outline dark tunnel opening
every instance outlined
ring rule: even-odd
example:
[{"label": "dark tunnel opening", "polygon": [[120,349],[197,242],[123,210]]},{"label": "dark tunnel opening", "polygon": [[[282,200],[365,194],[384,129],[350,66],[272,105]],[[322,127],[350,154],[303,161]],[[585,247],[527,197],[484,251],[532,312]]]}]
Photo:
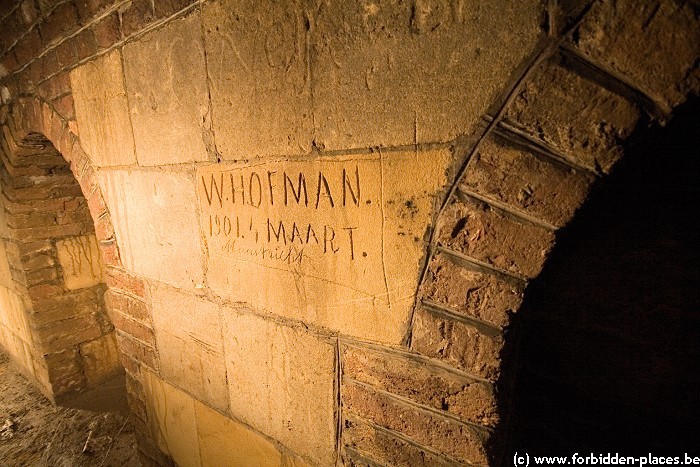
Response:
[{"label": "dark tunnel opening", "polygon": [[700,345],[699,280],[696,218],[699,192],[700,104],[698,97],[678,108],[667,126],[640,129],[628,142],[624,159],[611,175],[598,184],[572,223],[560,233],[559,241],[540,277],[529,286],[527,304],[518,317],[522,331],[515,424],[515,449],[533,455],[611,454],[683,456],[685,452],[699,454],[697,441],[700,437]]}]

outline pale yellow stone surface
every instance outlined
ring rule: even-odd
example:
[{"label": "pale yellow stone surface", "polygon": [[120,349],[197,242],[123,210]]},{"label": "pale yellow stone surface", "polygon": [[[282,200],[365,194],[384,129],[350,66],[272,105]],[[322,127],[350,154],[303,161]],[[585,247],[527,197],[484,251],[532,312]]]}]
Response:
[{"label": "pale yellow stone surface", "polygon": [[201,403],[195,400],[195,409],[202,464],[204,466],[228,467],[265,466],[282,466],[282,455],[270,441],[241,424],[230,419]]},{"label": "pale yellow stone surface", "polygon": [[88,154],[93,164],[100,166],[129,165],[136,162],[133,137],[122,70],[122,58],[119,50],[114,50],[71,71],[70,77],[80,137],[83,148]]},{"label": "pale yellow stone surface", "polygon": [[[14,289],[14,286],[11,274],[5,246],[5,241],[0,238],[0,286],[6,287],[10,289]],[[0,205],[0,210],[2,208]],[[0,223],[2,220],[0,218]]]},{"label": "pale yellow stone surface", "polygon": [[178,19],[132,43],[125,46],[123,51],[126,88],[128,93],[138,164],[143,165],[162,165],[204,160],[208,158],[204,138],[210,138],[210,123],[203,43],[199,13],[195,12],[186,18]]},{"label": "pale yellow stone surface", "polygon": [[4,326],[10,332],[16,336],[21,340],[27,343],[31,344],[33,341],[32,335],[27,316],[20,296],[13,291],[4,286],[0,286],[0,324]]},{"label": "pale yellow stone surface", "polygon": [[404,336],[416,288],[421,259],[424,253],[423,237],[431,221],[436,195],[446,184],[445,171],[450,159],[449,150],[417,152],[410,151],[353,155],[309,161],[270,161],[251,164],[212,165],[199,169],[197,176],[201,228],[207,254],[207,277],[209,285],[220,295],[281,316],[298,319],[350,335],[382,342],[399,344]]},{"label": "pale yellow stone surface", "polygon": [[114,333],[110,333],[92,341],[85,343],[80,346],[80,354],[83,361],[83,366],[88,385],[93,386],[105,381],[119,372],[121,368],[118,351],[115,338]]},{"label": "pale yellow stone surface", "polygon": [[202,465],[199,447],[195,407],[195,401],[192,397],[163,381],[159,377],[148,371],[144,370],[142,374],[150,427],[153,438],[157,443],[162,452],[171,456],[177,464],[186,467]]},{"label": "pale yellow stone surface", "polygon": [[167,380],[187,390],[204,402],[223,411],[228,410],[229,400],[222,337],[222,324],[218,305],[166,286],[154,284],[150,289],[151,294],[153,319],[161,367],[161,375]]},{"label": "pale yellow stone surface", "polygon": [[236,159],[260,156],[304,154],[311,150],[313,120],[311,105],[310,78],[307,65],[304,11],[299,0],[280,2],[260,2],[252,0],[217,0],[204,3],[202,16],[204,27],[216,144],[224,159]]},{"label": "pale yellow stone surface", "polygon": [[340,2],[322,2],[312,13],[312,27],[310,35],[312,90],[314,101],[315,138],[318,145],[327,149],[341,149],[399,145],[450,140],[472,128],[515,75],[519,66],[528,59],[543,36],[544,3],[538,0],[493,0],[486,2],[434,0],[428,1],[397,2],[393,0],[348,0]]},{"label": "pale yellow stone surface", "polygon": [[202,282],[202,264],[198,222],[196,214],[196,200],[194,182],[186,174],[177,172],[104,170],[100,172],[100,179],[114,224],[122,261],[126,269],[141,275],[177,286],[189,288]]},{"label": "pale yellow stone surface", "polygon": [[289,328],[256,316],[239,313],[232,309],[223,309],[225,328],[224,342],[226,354],[231,407],[233,416],[281,443],[298,454],[309,458],[319,465],[330,465],[334,463],[336,425],[334,411],[335,350],[333,345],[305,331]]},{"label": "pale yellow stone surface", "polygon": [[56,246],[59,262],[61,266],[65,285],[67,289],[72,290],[89,287],[104,281],[104,266],[95,234],[73,237],[57,241]]}]

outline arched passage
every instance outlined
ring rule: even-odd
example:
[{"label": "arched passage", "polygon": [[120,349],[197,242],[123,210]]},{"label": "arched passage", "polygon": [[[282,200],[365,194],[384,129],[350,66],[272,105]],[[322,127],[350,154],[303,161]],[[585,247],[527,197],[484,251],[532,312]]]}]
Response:
[{"label": "arched passage", "polygon": [[540,277],[528,288],[528,305],[519,316],[523,324],[522,365],[518,396],[518,436],[520,452],[569,455],[582,450],[599,453],[678,455],[695,447],[698,436],[699,402],[697,387],[700,382],[700,323],[696,308],[698,301],[698,253],[694,211],[698,201],[697,124],[700,110],[697,98],[678,109],[667,128],[640,129],[627,145],[625,159],[610,177],[601,182],[575,220],[564,231]]},{"label": "arched passage", "polygon": [[19,128],[8,117],[2,125],[2,165],[0,169],[0,183],[2,187],[2,248],[4,255],[0,255],[2,312],[0,326],[3,346],[51,400],[60,400],[97,385],[121,372],[113,326],[105,306],[105,268],[88,202],[67,161],[43,133]]}]

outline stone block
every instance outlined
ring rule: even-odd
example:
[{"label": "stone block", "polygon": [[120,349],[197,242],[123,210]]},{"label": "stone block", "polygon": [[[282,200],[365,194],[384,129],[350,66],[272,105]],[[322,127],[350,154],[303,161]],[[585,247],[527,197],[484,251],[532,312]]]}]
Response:
[{"label": "stone block", "polygon": [[224,159],[241,159],[261,156],[306,154],[312,149],[313,125],[304,18],[301,0],[265,4],[252,0],[216,0],[203,5],[203,19],[213,111],[213,125],[216,136],[216,146]]},{"label": "stone block", "polygon": [[492,137],[484,141],[477,152],[470,161],[461,183],[463,187],[520,210],[557,227],[565,225],[585,199],[589,186],[593,180],[593,176],[587,172],[575,170],[545,157],[509,144],[499,138]]},{"label": "stone block", "polygon": [[432,220],[437,194],[446,182],[445,171],[451,157],[447,150],[430,150],[347,155],[310,161],[271,161],[263,163],[215,165],[199,168],[197,175],[201,227],[207,253],[207,279],[210,286],[220,295],[281,316],[303,320],[353,336],[397,344],[404,338],[415,295],[420,267],[425,250],[424,238]]},{"label": "stone block", "polygon": [[114,289],[134,296],[138,298],[145,299],[145,285],[143,280],[130,274],[123,270],[115,267],[106,268],[106,282],[110,289]]},{"label": "stone block", "polygon": [[371,385],[381,390],[395,394],[436,410],[443,411],[467,421],[485,425],[495,425],[498,420],[495,391],[489,384],[460,376],[435,366],[429,366],[423,361],[407,353],[400,355],[393,353],[378,352],[358,347],[347,346],[342,349],[343,377]]},{"label": "stone block", "polygon": [[92,314],[82,315],[53,322],[35,330],[37,338],[42,344],[42,348],[44,352],[59,352],[85,342],[93,340],[101,336],[102,334],[97,314]]},{"label": "stone block", "polygon": [[32,333],[26,312],[20,296],[11,289],[4,286],[0,286],[0,323],[21,340],[30,344],[33,343]]},{"label": "stone block", "polygon": [[583,53],[626,77],[658,101],[671,108],[684,101],[689,92],[697,93],[700,86],[700,74],[697,63],[700,52],[700,22],[691,4],[666,0],[649,1],[640,3],[633,0],[609,0],[595,3],[577,30],[576,43]]},{"label": "stone block", "polygon": [[416,3],[387,0],[369,3],[354,0],[337,3],[322,3],[313,22],[311,42],[315,132],[317,144],[328,149],[402,145],[450,140],[469,131],[478,121],[515,73],[517,68],[533,51],[542,34],[540,27],[544,13],[542,3],[532,0],[513,2],[502,0],[487,2],[451,2],[446,0]]},{"label": "stone block", "polygon": [[158,285],[151,287],[152,312],[161,368],[161,375],[169,381],[185,389],[199,399],[222,411],[228,410],[229,400],[222,336],[222,325],[220,311],[218,305],[198,297],[183,293],[165,286]]},{"label": "stone block", "polygon": [[51,387],[51,391],[52,395],[57,396],[76,390],[83,388],[85,385],[85,377],[83,373],[77,349],[68,349],[60,352],[52,353],[45,355],[45,360]]},{"label": "stone block", "polygon": [[274,445],[264,437],[241,424],[222,415],[218,412],[195,400],[195,410],[202,465],[209,466],[232,467],[249,465],[268,466],[282,466],[282,455]]},{"label": "stone block", "polygon": [[[388,465],[400,467],[446,467],[454,465],[453,461],[438,456],[385,431],[378,430],[357,417],[345,418],[343,425],[343,444],[368,456],[379,465]],[[345,463],[342,465],[355,465]],[[345,457],[353,457],[346,454]]]},{"label": "stone block", "polygon": [[428,268],[422,288],[423,298],[458,313],[485,321],[503,328],[509,324],[511,315],[519,309],[523,296],[522,288],[499,279],[494,276],[459,266],[452,262],[447,255],[437,253],[432,258]]},{"label": "stone block", "polygon": [[89,386],[95,386],[105,381],[119,373],[122,367],[119,362],[119,357],[114,333],[110,333],[97,339],[85,343],[80,346],[80,355],[86,379]]},{"label": "stone block", "polygon": [[600,170],[607,173],[622,155],[622,150],[616,143],[627,138],[635,127],[640,115],[639,109],[631,102],[599,85],[553,63],[544,63],[524,86],[504,115],[504,119],[536,138],[560,151],[573,162],[591,170]]},{"label": "stone block", "polygon": [[420,307],[414,316],[413,333],[411,349],[426,356],[439,359],[474,375],[496,381],[500,373],[501,355],[504,342],[501,336],[487,336],[479,332],[476,328],[458,321],[436,315]]},{"label": "stone block", "polygon": [[189,288],[202,283],[202,267],[198,220],[195,213],[196,205],[193,183],[186,174],[175,172],[162,172],[110,170],[101,172],[101,182],[113,221],[124,267],[129,271],[174,285]]},{"label": "stone block", "polygon": [[468,198],[461,201],[454,201],[446,208],[440,221],[437,239],[439,244],[470,257],[522,276],[530,278],[535,277],[540,271],[546,257],[554,243],[554,233],[544,228],[517,220],[478,201]]},{"label": "stone block", "polygon": [[56,242],[56,247],[59,261],[63,274],[64,283],[67,289],[73,290],[92,286],[104,281],[104,264],[103,264],[96,238],[93,234],[84,236],[71,237],[60,240]]},{"label": "stone block", "polygon": [[459,461],[474,465],[486,465],[487,461],[485,445],[488,439],[487,432],[416,408],[383,394],[375,392],[361,385],[350,384],[344,387],[343,396],[343,406],[352,413],[383,427],[400,433],[418,443],[448,455]]},{"label": "stone block", "polygon": [[222,309],[225,326],[224,342],[230,395],[231,411],[234,417],[275,439],[293,451],[321,465],[330,465],[334,464],[336,423],[335,406],[335,349],[332,344],[304,330],[286,327],[253,315],[240,314],[232,309]]},{"label": "stone block", "polygon": [[187,466],[202,466],[198,438],[195,402],[192,397],[170,385],[149,371],[143,371],[143,384],[146,400],[151,435],[162,452],[170,456],[178,465]]},{"label": "stone block", "polygon": [[5,240],[0,239],[0,286],[6,287],[7,289],[14,290],[14,284],[12,279],[12,275],[10,271],[10,267],[7,256],[7,252],[5,246]]},{"label": "stone block", "polygon": [[115,50],[83,65],[71,71],[70,76],[76,113],[81,141],[93,164],[101,166],[129,165],[136,162],[133,137],[123,76],[121,53]]},{"label": "stone block", "polygon": [[209,100],[199,13],[194,13],[185,18],[174,20],[165,26],[127,45],[123,48],[125,80],[129,101],[138,164],[146,166],[182,163],[207,160],[208,156],[204,141],[209,141],[210,131]]},{"label": "stone block", "polygon": [[105,296],[105,300],[110,310],[117,311],[135,320],[141,321],[147,325],[152,325],[151,314],[147,307],[146,303],[141,300],[111,289]]}]

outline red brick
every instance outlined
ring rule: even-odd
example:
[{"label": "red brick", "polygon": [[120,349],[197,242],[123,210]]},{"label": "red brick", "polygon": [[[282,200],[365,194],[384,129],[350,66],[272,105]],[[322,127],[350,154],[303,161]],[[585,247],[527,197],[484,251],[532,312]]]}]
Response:
[{"label": "red brick", "polygon": [[[446,467],[455,465],[454,461],[437,456],[385,431],[379,430],[358,418],[354,417],[346,417],[343,423],[342,436],[343,444],[347,447],[360,452],[371,457],[376,465],[408,466],[415,467]],[[356,463],[347,462],[353,460],[353,453],[346,451],[343,455],[345,462],[341,465],[350,466],[367,466],[366,462],[360,460]]]},{"label": "red brick", "polygon": [[630,135],[641,115],[636,105],[592,81],[584,78],[554,62],[543,65],[535,72],[506,111],[504,119],[531,136],[556,149],[574,163],[590,169],[607,173],[623,153],[617,143]]},{"label": "red brick", "polygon": [[495,392],[490,384],[470,379],[450,373],[436,367],[431,367],[411,354],[386,353],[347,345],[342,352],[343,377],[352,379],[409,399],[418,404],[451,414],[466,421],[484,425],[495,425],[498,420]]},{"label": "red brick", "polygon": [[44,79],[55,74],[60,70],[60,66],[56,55],[55,50],[51,50],[44,55],[42,59],[42,71],[41,78]]},{"label": "red brick", "polygon": [[100,218],[107,210],[107,206],[103,197],[100,189],[99,188],[93,191],[87,198],[88,207],[93,218],[94,219]]},{"label": "red brick", "polygon": [[414,315],[413,332],[411,349],[426,356],[442,360],[471,374],[496,381],[500,375],[501,357],[504,341],[502,336],[488,336],[481,333],[473,326],[451,319],[434,314],[420,307]]},{"label": "red brick", "polygon": [[583,202],[594,177],[588,172],[573,169],[546,157],[509,143],[498,137],[491,137],[483,142],[478,151],[471,159],[460,186],[529,214],[557,227],[564,226]]},{"label": "red brick", "polygon": [[152,5],[150,0],[133,0],[127,9],[122,14],[122,30],[125,37],[139,31],[155,20],[155,18]]},{"label": "red brick", "polygon": [[79,60],[81,60],[94,55],[98,51],[98,46],[96,41],[92,30],[88,28],[84,30],[80,33],[74,38],[76,51]]},{"label": "red brick", "polygon": [[117,310],[113,310],[111,314],[112,322],[116,329],[152,347],[156,347],[155,337],[152,329],[140,322],[127,317]]},{"label": "red brick", "polygon": [[43,49],[41,40],[37,28],[32,28],[28,34],[21,39],[15,47],[14,51],[15,51],[17,59],[20,64],[25,64],[38,56]]},{"label": "red brick", "polygon": [[117,12],[114,12],[102,20],[93,27],[94,34],[98,47],[102,49],[109,48],[121,38],[120,25],[119,17]]},{"label": "red brick", "polygon": [[697,93],[700,86],[697,67],[698,47],[700,40],[700,21],[691,3],[662,0],[639,2],[635,0],[619,0],[614,2],[595,2],[582,22],[575,36],[577,44],[585,54],[623,75],[655,98],[669,109],[683,101],[689,92]]},{"label": "red brick", "polygon": [[117,268],[107,268],[106,282],[109,287],[128,293],[145,300],[145,285],[143,280],[137,277],[131,275],[125,271]]},{"label": "red brick", "polygon": [[13,49],[1,57],[0,61],[0,65],[5,69],[8,74],[15,72],[19,67],[18,62]]},{"label": "red brick", "polygon": [[71,38],[64,41],[56,47],[56,52],[58,61],[60,66],[64,68],[74,65],[78,60],[78,55],[75,46],[75,38]]},{"label": "red brick", "polygon": [[503,327],[509,324],[511,315],[515,313],[522,303],[523,293],[522,287],[501,280],[492,275],[458,266],[451,261],[448,256],[438,253],[432,258],[421,290],[424,298],[453,311],[458,314],[469,316]]},{"label": "red brick", "polygon": [[115,3],[115,0],[77,0],[77,9],[82,23],[85,24],[86,23],[99,12],[103,11],[105,9],[109,6]]},{"label": "red brick", "polygon": [[70,34],[78,25],[77,11],[73,2],[67,2],[58,5],[40,25],[41,36],[46,45],[50,44]]},{"label": "red brick", "polygon": [[95,234],[98,240],[99,241],[114,238],[114,228],[111,221],[108,215],[99,218],[94,221],[95,230]]},{"label": "red brick", "polygon": [[444,453],[460,461],[478,465],[487,465],[486,444],[488,440],[488,433],[464,424],[423,411],[417,410],[413,407],[383,394],[371,390],[363,386],[352,384],[346,384],[342,394],[344,407],[350,412],[384,427],[402,434],[420,444]]},{"label": "red brick", "polygon": [[169,16],[183,9],[192,4],[197,2],[197,0],[160,0],[155,3],[155,13],[157,18],[161,18]]},{"label": "red brick", "polygon": [[101,241],[99,243],[104,263],[111,266],[121,266],[121,262],[116,241],[112,240],[113,241]]},{"label": "red brick", "polygon": [[139,362],[153,369],[157,370],[157,359],[155,351],[152,347],[147,346],[140,342],[117,330],[116,333],[118,348],[124,353]]},{"label": "red brick", "polygon": [[150,326],[151,324],[151,316],[146,304],[144,301],[137,299],[111,289],[108,295],[109,305],[111,309],[116,310],[132,318],[143,322]]},{"label": "red brick", "polygon": [[527,278],[535,277],[540,271],[546,257],[554,243],[554,233],[544,228],[514,219],[480,202],[468,198],[460,201],[453,201],[444,212],[440,220],[437,239],[439,244],[470,257]]}]

